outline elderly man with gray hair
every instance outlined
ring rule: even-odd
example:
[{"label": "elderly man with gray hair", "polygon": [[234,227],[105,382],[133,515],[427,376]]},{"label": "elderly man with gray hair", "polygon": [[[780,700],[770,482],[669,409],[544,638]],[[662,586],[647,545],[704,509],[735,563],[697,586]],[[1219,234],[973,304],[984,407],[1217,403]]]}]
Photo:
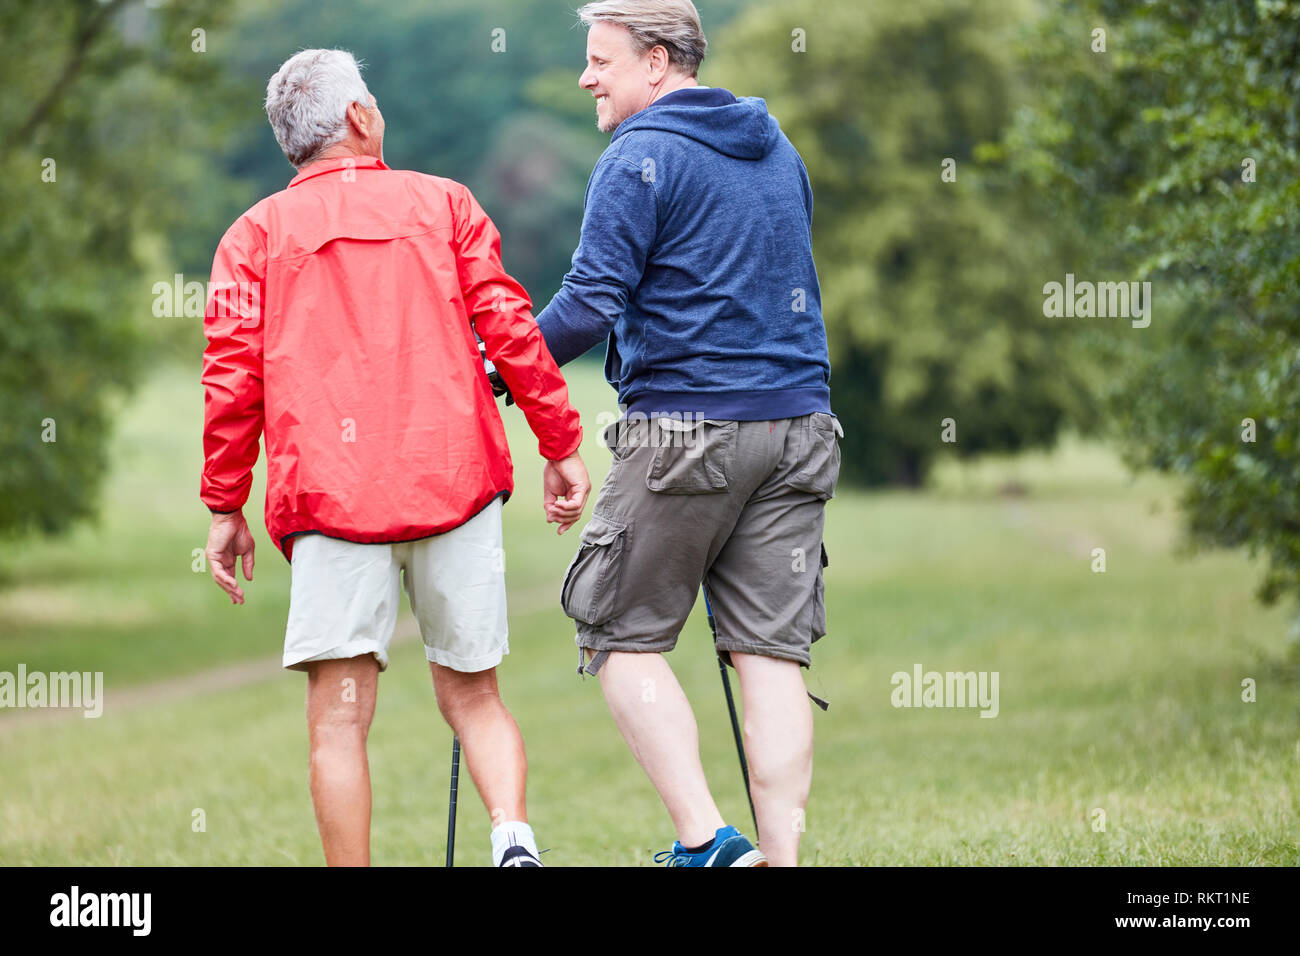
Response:
[{"label": "elderly man with gray hair", "polygon": [[[800,667],[810,666],[810,645],[826,633],[822,567],[828,563],[822,540],[825,502],[833,496],[839,471],[841,426],[830,409],[827,343],[811,246],[812,194],[805,166],[763,101],[700,85],[696,76],[707,46],[698,15],[690,0],[602,0],[577,11],[590,33],[580,87],[594,97],[598,128],[613,135],[588,183],[580,241],[562,288],[536,320],[561,365],[605,340],[605,372],[626,414],[604,432],[614,459],[563,585],[561,602],[576,626],[586,672],[597,674],[615,721],[668,809],[678,840],[655,858],[674,866],[795,865],[812,770],[813,725]],[[673,647],[702,586],[716,624],[716,651],[739,672],[758,847],[722,818],[703,775],[694,713],[663,654]]]},{"label": "elderly man with gray hair", "polygon": [[492,860],[496,866],[541,866],[525,806],[526,753],[518,727],[499,697],[495,669],[508,649],[500,507],[514,489],[510,452],[478,346],[479,340],[529,422],[545,460],[543,498],[546,517],[561,533],[579,519],[590,484],[578,451],[583,432],[561,375],[536,325],[526,292],[502,268],[497,230],[465,186],[447,179],[389,168],[383,160],[384,119],[351,54],[336,50],[305,50],[290,58],[268,82],[266,109],[277,140],[298,173],[289,185],[245,212],[220,240],[212,271],[202,378],[206,394],[201,498],[213,514],[206,554],[215,581],[237,605],[245,601],[235,565],[252,581],[254,541],[242,513],[263,433],[267,460],[266,528],[292,568],[283,665],[306,673],[311,792],[327,864],[368,865],[371,795],[365,744],[404,586],[420,628],[440,711],[461,740],[467,766],[492,819]]}]

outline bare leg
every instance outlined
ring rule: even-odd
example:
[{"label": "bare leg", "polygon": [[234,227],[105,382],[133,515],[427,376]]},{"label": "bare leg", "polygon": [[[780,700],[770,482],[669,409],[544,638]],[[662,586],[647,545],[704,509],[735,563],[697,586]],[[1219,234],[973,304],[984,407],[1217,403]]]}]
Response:
[{"label": "bare leg", "polygon": [[708,789],[699,754],[697,725],[690,704],[662,653],[611,652],[598,674],[605,697],[615,721],[633,753],[663,800],[675,827],[678,840],[687,848],[708,843],[725,823]]},{"label": "bare leg", "polygon": [[439,709],[460,740],[464,758],[471,777],[483,800],[494,826],[505,821],[527,822],[525,796],[527,763],[523,739],[516,722],[500,698],[495,669],[469,673],[460,672],[431,662],[430,666]]},{"label": "bare leg", "polygon": [[373,717],[377,691],[378,662],[371,653],[353,658],[309,663],[306,705],[310,744],[310,787],[326,862],[330,866],[368,866],[371,795],[365,740]]},{"label": "bare leg", "polygon": [[751,794],[758,822],[760,847],[772,866],[797,866],[799,844],[812,777],[813,735],[812,711],[798,663],[754,654],[730,652],[739,677],[744,711],[744,743],[749,765]]}]

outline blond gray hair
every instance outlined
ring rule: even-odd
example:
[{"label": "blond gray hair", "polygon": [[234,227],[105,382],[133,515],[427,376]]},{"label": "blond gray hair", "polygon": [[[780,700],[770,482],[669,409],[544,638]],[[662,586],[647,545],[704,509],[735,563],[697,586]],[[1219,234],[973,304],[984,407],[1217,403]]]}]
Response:
[{"label": "blond gray hair", "polygon": [[351,103],[356,102],[369,109],[371,105],[371,96],[361,76],[359,65],[351,53],[343,50],[309,49],[297,53],[283,64],[268,83],[265,107],[276,138],[290,163],[299,168],[309,164],[325,149],[346,138],[348,127],[346,112]]},{"label": "blond gray hair", "polygon": [[598,20],[621,25],[629,31],[636,51],[641,57],[656,45],[663,46],[671,63],[691,77],[695,77],[706,52],[707,44],[698,13],[691,0],[599,0],[586,4],[577,11],[578,18],[588,27]]}]

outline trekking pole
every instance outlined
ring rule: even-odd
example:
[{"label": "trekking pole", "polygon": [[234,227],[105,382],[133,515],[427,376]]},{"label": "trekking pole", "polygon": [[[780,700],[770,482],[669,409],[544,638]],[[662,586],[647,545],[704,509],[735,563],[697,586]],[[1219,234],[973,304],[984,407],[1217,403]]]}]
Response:
[{"label": "trekking pole", "polygon": [[458,786],[458,775],[460,756],[460,744],[458,736],[454,734],[453,739],[452,758],[450,782],[449,813],[446,859],[446,867],[453,867]]},{"label": "trekking pole", "polygon": [[[758,825],[750,788],[748,766],[726,663],[719,652],[718,661],[721,678],[728,707],[746,794],[755,828],[755,840],[758,836]],[[716,624],[706,590],[702,585],[702,592],[704,596],[708,623],[716,645],[717,635]]]}]

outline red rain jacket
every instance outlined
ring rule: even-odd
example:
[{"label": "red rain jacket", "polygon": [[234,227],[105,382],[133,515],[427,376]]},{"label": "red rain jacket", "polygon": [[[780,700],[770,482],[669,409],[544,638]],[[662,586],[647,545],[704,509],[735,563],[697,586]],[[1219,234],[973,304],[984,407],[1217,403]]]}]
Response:
[{"label": "red rain jacket", "polygon": [[286,188],[254,205],[229,228],[216,251],[205,318],[205,432],[201,499],[214,513],[240,510],[248,497],[263,430],[267,455],[266,528],[289,561],[295,534],[311,531],[362,543],[407,541],[448,531],[469,519],[500,494],[508,498],[513,489],[512,463],[501,419],[478,352],[475,329],[536,435],[542,456],[555,461],[576,451],[583,437],[578,415],[568,402],[567,387],[534,321],[527,292],[502,269],[497,229],[465,186],[447,179],[391,169],[378,159],[360,157],[321,161],[304,168]]}]

